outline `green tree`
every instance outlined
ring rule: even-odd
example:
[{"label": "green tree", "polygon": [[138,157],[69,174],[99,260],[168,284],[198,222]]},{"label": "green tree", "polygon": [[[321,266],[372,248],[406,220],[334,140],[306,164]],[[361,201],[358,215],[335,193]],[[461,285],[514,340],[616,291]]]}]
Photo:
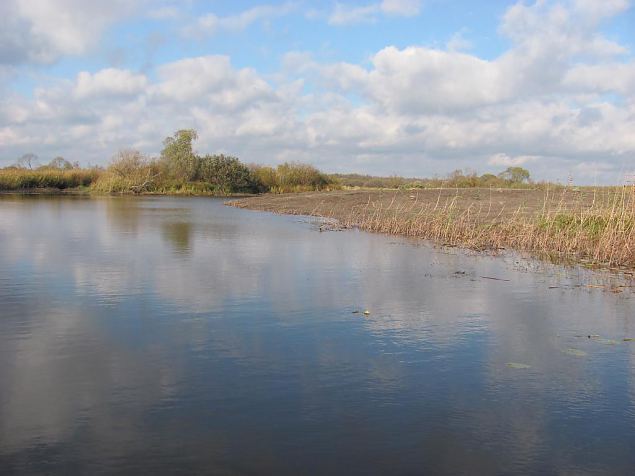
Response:
[{"label": "green tree", "polygon": [[530,178],[530,172],[522,167],[509,167],[497,176],[500,178],[506,180],[512,183],[522,183],[529,182]]},{"label": "green tree", "polygon": [[161,153],[161,158],[170,177],[183,182],[191,181],[195,179],[198,171],[198,159],[193,150],[193,141],[199,138],[195,129],[184,129],[178,131],[172,136],[166,138],[163,142],[164,147]]}]

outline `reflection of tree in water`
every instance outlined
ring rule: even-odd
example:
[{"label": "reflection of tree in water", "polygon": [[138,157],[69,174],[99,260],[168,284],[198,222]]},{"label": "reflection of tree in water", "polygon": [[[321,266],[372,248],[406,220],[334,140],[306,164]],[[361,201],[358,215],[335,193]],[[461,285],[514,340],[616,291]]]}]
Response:
[{"label": "reflection of tree in water", "polygon": [[135,199],[127,198],[113,197],[106,200],[106,214],[110,225],[119,232],[137,234],[139,229],[141,209]]},{"label": "reflection of tree in water", "polygon": [[161,225],[162,236],[172,247],[174,251],[178,253],[187,254],[191,251],[192,229],[192,224],[189,222],[166,222]]}]

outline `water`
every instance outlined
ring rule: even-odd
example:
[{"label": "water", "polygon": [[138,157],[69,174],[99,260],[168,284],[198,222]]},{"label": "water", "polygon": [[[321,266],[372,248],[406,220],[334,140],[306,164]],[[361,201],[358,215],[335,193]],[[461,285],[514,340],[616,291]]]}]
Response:
[{"label": "water", "polygon": [[580,273],[551,266],[537,271],[513,258],[493,258],[422,246],[397,238],[351,231],[320,233],[315,225],[299,218],[246,211],[223,206],[220,200],[197,198],[94,198],[1,196],[0,200],[0,472],[4,474],[156,474],[332,474],[513,473],[632,474],[635,463],[635,344],[622,339],[635,336],[635,300],[628,294],[578,286]]}]

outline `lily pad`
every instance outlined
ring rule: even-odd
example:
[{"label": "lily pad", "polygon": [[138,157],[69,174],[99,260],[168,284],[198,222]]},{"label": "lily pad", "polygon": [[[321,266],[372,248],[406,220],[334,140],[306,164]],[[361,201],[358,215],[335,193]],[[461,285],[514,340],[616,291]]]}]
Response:
[{"label": "lily pad", "polygon": [[587,355],[587,353],[578,349],[571,348],[567,348],[567,349],[562,350],[562,352],[568,355],[574,356],[577,357],[583,357]]},{"label": "lily pad", "polygon": [[514,369],[527,369],[531,368],[531,366],[527,364],[513,362],[509,362],[505,364],[507,365],[507,366]]}]

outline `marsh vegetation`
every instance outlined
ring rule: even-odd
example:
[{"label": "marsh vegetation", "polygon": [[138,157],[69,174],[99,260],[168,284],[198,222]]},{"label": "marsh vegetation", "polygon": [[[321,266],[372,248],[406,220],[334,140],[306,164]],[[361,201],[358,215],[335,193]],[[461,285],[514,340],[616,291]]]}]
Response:
[{"label": "marsh vegetation", "polygon": [[496,250],[508,248],[527,251],[560,259],[568,259],[602,265],[635,268],[635,190],[622,187],[575,190],[565,187],[552,190],[454,189],[407,191],[366,190],[290,196],[268,196],[249,198],[231,202],[235,206],[283,213],[319,216],[337,220],[340,226],[357,228],[368,231],[423,238],[447,245],[465,247],[478,250]]}]

